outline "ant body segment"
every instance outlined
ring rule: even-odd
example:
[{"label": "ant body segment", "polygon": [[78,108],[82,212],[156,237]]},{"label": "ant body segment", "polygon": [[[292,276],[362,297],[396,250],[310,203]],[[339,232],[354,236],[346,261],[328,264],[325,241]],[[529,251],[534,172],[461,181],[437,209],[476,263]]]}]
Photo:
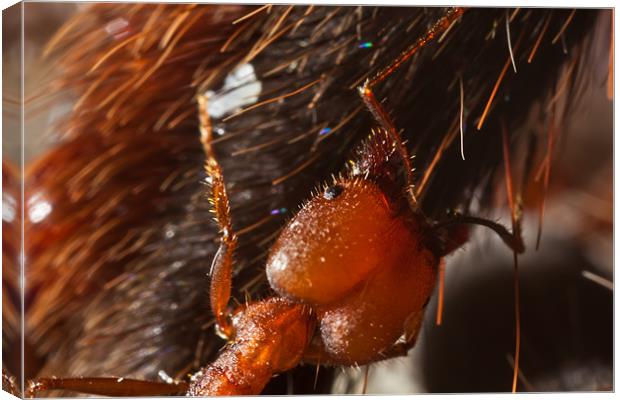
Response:
[{"label": "ant body segment", "polygon": [[303,362],[326,365],[361,365],[404,355],[414,346],[422,323],[425,308],[434,290],[442,258],[468,242],[467,224],[484,225],[494,230],[515,253],[524,251],[523,243],[513,222],[513,234],[499,224],[473,216],[453,216],[445,221],[430,221],[416,204],[409,154],[393,122],[372,93],[374,88],[434,37],[445,32],[466,11],[460,7],[449,11],[399,57],[358,89],[364,103],[379,125],[359,148],[343,173],[314,194],[284,228],[269,253],[266,266],[267,280],[277,296],[248,303],[231,312],[228,306],[231,295],[233,258],[238,240],[233,231],[224,177],[213,148],[213,134],[205,95],[198,96],[201,139],[207,158],[205,167],[212,187],[211,204],[221,231],[221,243],[211,265],[210,301],[218,333],[229,342],[215,361],[193,376],[189,385],[183,382],[167,383],[103,378],[45,379],[31,383],[25,395],[30,396],[40,390],[65,389],[112,395],[176,394],[186,391],[189,396],[259,394],[274,374],[288,370]]}]

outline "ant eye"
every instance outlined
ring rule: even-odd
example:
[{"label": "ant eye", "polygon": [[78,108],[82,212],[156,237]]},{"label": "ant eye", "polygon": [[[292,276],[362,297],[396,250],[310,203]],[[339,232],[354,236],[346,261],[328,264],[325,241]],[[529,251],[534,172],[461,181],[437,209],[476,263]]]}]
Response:
[{"label": "ant eye", "polygon": [[324,194],[323,192],[323,197],[328,200],[332,200],[339,196],[342,192],[344,188],[340,185],[334,185],[325,189]]}]

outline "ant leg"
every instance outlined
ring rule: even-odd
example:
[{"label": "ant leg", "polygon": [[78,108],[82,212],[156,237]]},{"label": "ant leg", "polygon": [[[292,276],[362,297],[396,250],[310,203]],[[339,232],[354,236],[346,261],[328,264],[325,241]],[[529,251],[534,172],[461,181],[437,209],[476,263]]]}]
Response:
[{"label": "ant leg", "polygon": [[229,340],[234,334],[234,329],[231,323],[227,308],[231,293],[233,256],[237,243],[237,238],[232,229],[229,202],[221,168],[216,159],[212,144],[213,134],[210,118],[208,114],[207,99],[206,95],[199,95],[198,99],[201,139],[206,155],[205,169],[209,177],[212,190],[210,201],[213,207],[213,212],[220,227],[222,235],[220,245],[211,265],[210,274],[211,278],[210,289],[210,297],[211,307],[216,319],[216,328],[219,334]]},{"label": "ant leg", "polygon": [[[458,230],[458,225],[480,225],[489,228],[495,232],[510,249],[517,253],[522,253],[525,249],[522,237],[518,229],[512,233],[507,230],[503,225],[483,218],[473,216],[457,215],[449,221],[440,222],[433,225],[434,231],[448,231],[448,240],[451,240],[455,243],[448,243],[443,250],[442,256],[446,255],[458,248],[467,241],[467,236]],[[451,231],[451,228],[457,224],[457,229]]]},{"label": "ant leg", "polygon": [[97,378],[80,377],[76,378],[43,378],[28,382],[24,397],[29,398],[36,397],[39,392],[51,390],[66,390],[95,395],[128,397],[131,396],[156,396],[181,395],[187,391],[189,385],[185,382],[176,382],[170,383],[110,377],[106,378]]},{"label": "ant leg", "polygon": [[437,35],[447,30],[464,12],[465,8],[452,8],[423,35],[419,38],[393,61],[386,67],[381,70],[371,79],[366,81],[362,86],[358,87],[358,91],[364,103],[375,119],[389,134],[397,145],[397,150],[401,157],[405,167],[407,185],[408,199],[412,209],[415,209],[417,201],[413,191],[413,173],[408,152],[394,124],[389,115],[383,108],[373,93],[373,87],[388,77],[419,50],[423,47]]}]

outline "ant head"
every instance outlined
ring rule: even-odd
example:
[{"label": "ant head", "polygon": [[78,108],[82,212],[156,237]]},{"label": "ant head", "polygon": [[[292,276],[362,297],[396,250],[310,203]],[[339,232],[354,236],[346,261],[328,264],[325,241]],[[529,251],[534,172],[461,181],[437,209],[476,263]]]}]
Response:
[{"label": "ant head", "polygon": [[426,245],[421,242],[426,224],[422,217],[413,211],[407,201],[405,180],[400,173],[403,167],[402,158],[392,137],[383,130],[379,129],[372,132],[370,138],[359,147],[345,174],[317,191],[285,228],[272,248],[266,266],[267,276],[272,287],[282,296],[292,298],[312,304],[324,304],[332,302],[367,278],[370,273],[384,263],[385,255],[399,252],[395,247],[413,248]]},{"label": "ant head", "polygon": [[325,353],[328,361],[342,365],[371,362],[381,350],[390,346],[403,335],[415,337],[420,324],[405,328],[403,321],[410,319],[420,320],[426,302],[434,286],[438,259],[426,244],[426,223],[412,212],[402,212],[376,182],[358,177],[339,178],[321,190],[309,200],[283,230],[270,252],[266,267],[267,276],[271,286],[280,296],[310,305],[315,311],[320,321],[320,338],[315,344],[319,353]]},{"label": "ant head", "polygon": [[328,303],[338,298],[362,280],[374,269],[381,264],[381,258],[390,248],[395,236],[410,235],[404,223],[394,212],[393,205],[380,188],[373,182],[359,178],[341,178],[324,187],[306,203],[284,229],[271,251],[266,267],[267,275],[271,285],[280,295],[293,298],[314,304]]}]

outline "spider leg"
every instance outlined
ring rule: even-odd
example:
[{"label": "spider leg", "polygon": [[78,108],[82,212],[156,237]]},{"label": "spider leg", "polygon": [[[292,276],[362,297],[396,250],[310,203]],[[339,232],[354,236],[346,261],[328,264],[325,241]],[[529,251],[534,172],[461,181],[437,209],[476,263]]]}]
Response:
[{"label": "spider leg", "polygon": [[411,165],[410,158],[406,148],[402,141],[394,123],[388,114],[374,95],[373,89],[376,85],[384,80],[394,72],[406,61],[429,42],[437,35],[445,31],[464,13],[465,9],[457,7],[450,10],[410,46],[386,67],[381,70],[372,78],[366,81],[362,86],[358,87],[358,91],[364,103],[379,125],[387,131],[397,145],[397,149],[404,163],[407,182],[408,199],[412,209],[415,209],[417,201],[413,191],[413,171]]},{"label": "spider leg", "polygon": [[237,238],[232,229],[229,202],[222,170],[215,156],[212,144],[213,136],[212,126],[208,112],[206,95],[199,95],[198,99],[201,139],[206,155],[205,169],[209,177],[212,190],[210,200],[216,220],[220,227],[222,236],[219,248],[212,262],[210,273],[211,278],[210,289],[210,297],[211,307],[216,319],[218,332],[228,340],[234,335],[234,331],[227,308],[231,293],[233,256],[237,243]]},{"label": "spider leg", "polygon": [[151,381],[110,377],[102,378],[79,377],[75,378],[42,378],[34,380],[28,382],[24,397],[27,398],[37,397],[37,394],[43,391],[54,390],[66,390],[89,394],[108,396],[121,396],[125,397],[134,396],[154,396],[181,395],[187,391],[188,385],[186,382],[176,382],[170,383]]}]

